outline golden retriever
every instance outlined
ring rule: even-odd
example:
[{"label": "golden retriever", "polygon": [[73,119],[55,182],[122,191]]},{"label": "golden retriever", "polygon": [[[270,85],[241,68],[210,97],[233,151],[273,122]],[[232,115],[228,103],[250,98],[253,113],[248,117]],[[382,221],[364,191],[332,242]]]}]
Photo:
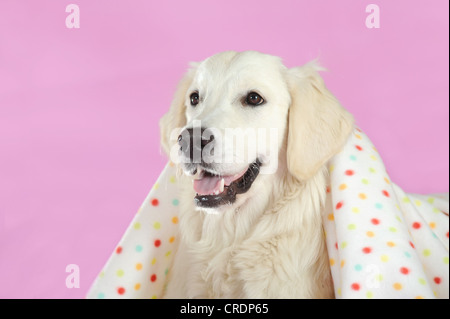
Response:
[{"label": "golden retriever", "polygon": [[[160,121],[162,146],[182,172],[180,179],[182,194],[180,201],[180,240],[165,292],[164,298],[334,298],[334,292],[322,224],[321,212],[324,208],[328,178],[327,161],[340,151],[354,127],[353,118],[326,88],[318,72],[321,68],[314,62],[288,70],[279,58],[253,51],[239,52],[228,51],[212,56],[200,63],[194,63],[181,81],[168,112]],[[238,155],[238,143],[242,146]]]}]

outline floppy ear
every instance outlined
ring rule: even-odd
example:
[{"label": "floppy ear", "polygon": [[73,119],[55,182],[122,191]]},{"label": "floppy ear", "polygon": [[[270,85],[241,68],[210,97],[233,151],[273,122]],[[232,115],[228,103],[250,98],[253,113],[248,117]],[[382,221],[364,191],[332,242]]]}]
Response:
[{"label": "floppy ear", "polygon": [[175,129],[184,127],[186,123],[185,110],[186,112],[185,100],[187,91],[192,82],[195,72],[195,68],[196,64],[192,63],[191,66],[192,66],[179,82],[168,112],[163,116],[159,122],[161,139],[161,145],[165,153],[170,157],[170,149],[172,145],[176,143],[176,140],[172,140],[170,139],[172,131]]},{"label": "floppy ear", "polygon": [[314,61],[304,66],[288,70],[288,83],[291,96],[291,103],[289,111],[289,116],[287,148],[287,166],[290,173],[300,180],[306,180],[310,178],[332,157],[340,151],[353,129],[353,117],[341,106],[337,100],[326,88],[322,79],[318,73],[321,69]]}]

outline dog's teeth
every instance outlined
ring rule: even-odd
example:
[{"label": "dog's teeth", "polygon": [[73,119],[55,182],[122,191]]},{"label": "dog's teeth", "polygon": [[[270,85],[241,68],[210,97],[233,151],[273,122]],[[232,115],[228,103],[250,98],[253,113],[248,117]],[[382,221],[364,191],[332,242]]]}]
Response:
[{"label": "dog's teeth", "polygon": [[224,190],[224,180],[222,177],[220,184],[220,190],[219,190],[221,194]]},{"label": "dog's teeth", "polygon": [[219,194],[219,190],[216,190],[214,194],[214,195],[218,195]]},{"label": "dog's teeth", "polygon": [[198,178],[201,179],[202,179],[205,173],[205,171],[203,169],[199,167],[198,170]]},{"label": "dog's teeth", "polygon": [[195,171],[195,174],[193,174],[195,180],[196,179],[202,179],[204,175],[205,172],[204,171],[202,168],[198,167]]}]

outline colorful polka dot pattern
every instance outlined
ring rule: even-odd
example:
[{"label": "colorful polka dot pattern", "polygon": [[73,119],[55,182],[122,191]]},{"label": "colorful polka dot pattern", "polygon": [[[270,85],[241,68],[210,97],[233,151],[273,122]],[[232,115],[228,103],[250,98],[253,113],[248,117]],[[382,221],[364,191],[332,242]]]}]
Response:
[{"label": "colorful polka dot pattern", "polygon": [[[342,151],[329,162],[330,183],[327,189],[327,201],[323,216],[329,259],[337,298],[449,298],[449,223],[448,219],[449,205],[448,194],[428,196],[405,193],[391,181],[377,151],[364,133],[357,128]],[[175,167],[170,162],[161,174],[105,266],[90,289],[87,298],[139,298],[154,299],[162,296],[176,249],[178,234],[178,211],[181,205]]]},{"label": "colorful polka dot pattern", "polygon": [[87,296],[88,298],[107,299],[117,298],[150,299],[160,298],[167,280],[171,263],[176,249],[178,234],[178,213],[180,201],[175,166],[170,162],[163,171],[120,241],[109,260],[92,286]]},{"label": "colorful polka dot pattern", "polygon": [[323,217],[330,264],[337,298],[449,298],[449,240],[448,236],[449,222],[448,218],[449,204],[448,194],[429,196],[404,193],[399,187],[390,180],[379,154],[366,135],[356,128],[343,150],[329,162],[330,178],[326,208]]}]

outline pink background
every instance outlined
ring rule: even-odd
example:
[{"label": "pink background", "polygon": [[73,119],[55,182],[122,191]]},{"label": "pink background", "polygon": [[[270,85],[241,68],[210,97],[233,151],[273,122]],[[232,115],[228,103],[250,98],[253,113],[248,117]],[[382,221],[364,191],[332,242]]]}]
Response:
[{"label": "pink background", "polygon": [[[252,49],[280,56],[290,68],[318,57],[329,70],[324,76],[329,88],[355,117],[359,126],[369,135],[379,150],[393,181],[408,191],[425,193],[449,191],[449,31],[448,0],[422,1],[403,0],[255,1],[233,0],[222,1],[74,0],[81,10],[81,29],[67,29],[65,7],[71,1],[53,0],[30,1],[16,0],[1,0],[0,9],[0,298],[82,298],[114,248],[164,165],[166,158],[160,154],[158,120],[167,109],[177,82],[190,61],[198,61],[220,51]],[[367,29],[365,6],[371,3],[379,4],[381,11],[381,29]],[[78,290],[65,287],[67,264],[76,264],[80,266],[81,286]]]}]

